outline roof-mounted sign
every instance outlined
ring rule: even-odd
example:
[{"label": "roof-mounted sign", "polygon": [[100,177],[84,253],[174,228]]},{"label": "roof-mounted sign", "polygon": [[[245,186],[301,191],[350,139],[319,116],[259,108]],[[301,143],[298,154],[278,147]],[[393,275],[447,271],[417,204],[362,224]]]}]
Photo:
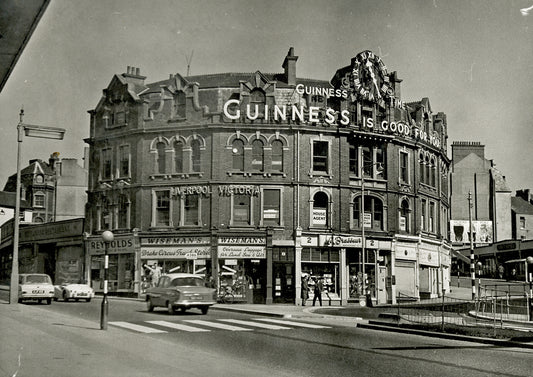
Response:
[{"label": "roof-mounted sign", "polygon": [[355,94],[362,99],[378,103],[383,106],[385,105],[385,99],[393,96],[393,90],[387,69],[381,58],[372,52],[367,50],[360,53],[352,59],[352,77]]}]

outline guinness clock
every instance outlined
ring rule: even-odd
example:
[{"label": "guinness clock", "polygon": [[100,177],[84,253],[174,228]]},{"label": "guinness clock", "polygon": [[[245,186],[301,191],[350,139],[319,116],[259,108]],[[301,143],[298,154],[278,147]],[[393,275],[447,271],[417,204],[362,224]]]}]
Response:
[{"label": "guinness clock", "polygon": [[379,102],[383,101],[385,97],[390,97],[393,93],[386,67],[381,58],[370,51],[363,51],[352,59],[352,76],[354,89],[355,93],[358,97],[368,101]]}]

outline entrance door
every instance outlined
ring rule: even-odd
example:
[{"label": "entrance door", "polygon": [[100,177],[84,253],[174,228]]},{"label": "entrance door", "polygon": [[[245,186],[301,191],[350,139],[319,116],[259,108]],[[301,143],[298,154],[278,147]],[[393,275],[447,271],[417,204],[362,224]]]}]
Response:
[{"label": "entrance door", "polygon": [[294,265],[291,263],[274,263],[273,266],[273,303],[294,303],[295,294],[294,287],[295,282],[294,279]]},{"label": "entrance door", "polygon": [[379,266],[378,276],[377,283],[377,298],[378,304],[383,304],[387,303],[388,300],[386,283],[387,271],[387,267],[383,266]]}]

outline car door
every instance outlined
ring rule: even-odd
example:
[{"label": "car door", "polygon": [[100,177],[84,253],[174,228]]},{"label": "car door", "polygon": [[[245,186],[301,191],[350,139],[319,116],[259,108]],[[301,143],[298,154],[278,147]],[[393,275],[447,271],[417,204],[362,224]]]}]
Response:
[{"label": "car door", "polygon": [[161,276],[155,287],[152,288],[151,293],[152,303],[157,306],[165,305],[165,298],[164,296],[165,286],[168,286],[169,282],[169,278],[165,276]]}]

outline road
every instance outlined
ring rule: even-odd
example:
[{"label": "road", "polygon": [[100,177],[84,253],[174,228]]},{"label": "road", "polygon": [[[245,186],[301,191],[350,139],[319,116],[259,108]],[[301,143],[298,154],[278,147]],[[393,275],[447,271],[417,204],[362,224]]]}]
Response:
[{"label": "road", "polygon": [[329,322],[321,324],[316,321],[265,317],[213,310],[203,316],[198,309],[171,316],[162,308],[152,313],[147,312],[143,302],[110,298],[108,331],[99,330],[100,298],[89,302],[54,302],[51,306],[34,304],[14,305],[0,304],[0,328],[2,335],[0,354],[0,372],[6,376],[165,376],[169,375],[214,376],[424,376],[530,376],[533,365],[533,349],[503,348],[482,344],[363,329],[348,321]]}]

